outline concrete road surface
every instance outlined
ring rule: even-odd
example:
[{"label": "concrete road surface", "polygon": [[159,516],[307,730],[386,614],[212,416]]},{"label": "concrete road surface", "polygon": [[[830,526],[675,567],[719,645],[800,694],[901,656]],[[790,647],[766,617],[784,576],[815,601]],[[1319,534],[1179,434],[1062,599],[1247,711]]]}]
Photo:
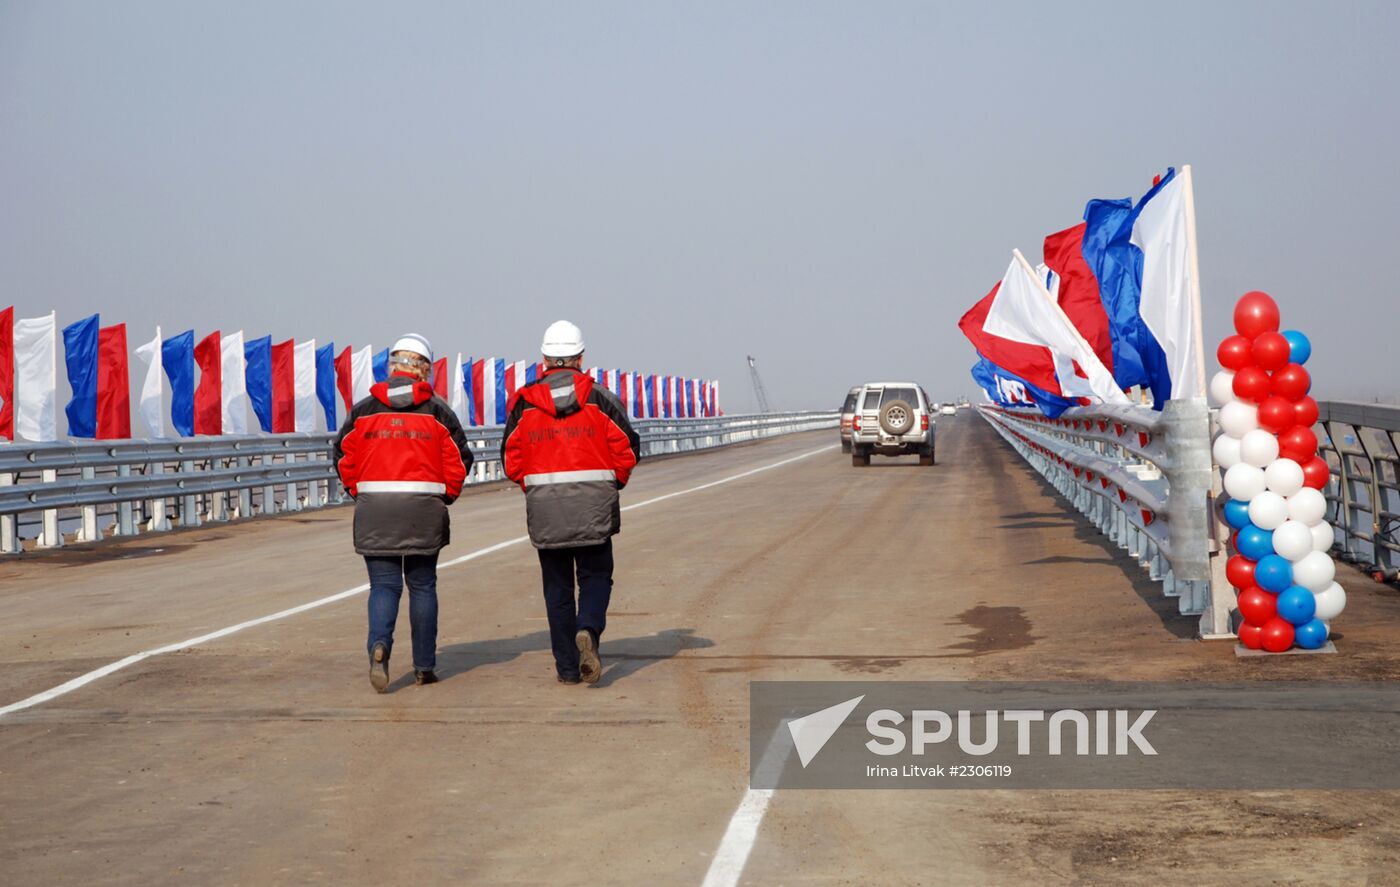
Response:
[{"label": "concrete road surface", "polygon": [[[1350,599],[1338,656],[1236,661],[1229,644],[1193,641],[1193,622],[1058,500],[974,414],[939,420],[939,465],[889,458],[855,470],[829,431],[643,464],[625,495],[624,531],[616,541],[617,577],[599,686],[563,686],[554,681],[534,550],[518,542],[441,571],[440,684],[413,687],[403,612],[391,692],[377,696],[366,681],[364,593],[277,618],[183,651],[154,655],[44,703],[0,717],[0,884],[701,884],[747,790],[747,685],[751,679],[1168,678],[1397,677],[1397,595],[1344,569]],[[1400,883],[1400,817],[1395,793],[848,791],[776,793],[747,844],[742,884]],[[366,580],[350,544],[348,508],[161,535],[0,561],[0,707],[44,691],[120,659],[351,590]],[[470,491],[454,508],[450,560],[524,535],[523,497],[501,485]]]}]

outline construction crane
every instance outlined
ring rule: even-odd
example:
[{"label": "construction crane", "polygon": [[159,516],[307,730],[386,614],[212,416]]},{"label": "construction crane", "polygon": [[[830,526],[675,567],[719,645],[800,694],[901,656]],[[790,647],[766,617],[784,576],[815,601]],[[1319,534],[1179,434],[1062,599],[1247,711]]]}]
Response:
[{"label": "construction crane", "polygon": [[747,357],[751,382],[760,413],[768,413],[772,411],[764,386],[757,370],[755,358],[751,355]]}]

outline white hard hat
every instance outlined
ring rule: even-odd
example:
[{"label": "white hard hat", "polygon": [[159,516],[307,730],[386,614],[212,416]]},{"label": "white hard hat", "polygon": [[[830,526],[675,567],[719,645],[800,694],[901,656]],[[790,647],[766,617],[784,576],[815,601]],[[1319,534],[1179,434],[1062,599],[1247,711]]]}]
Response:
[{"label": "white hard hat", "polygon": [[549,358],[569,358],[582,354],[585,348],[581,329],[569,321],[561,320],[551,324],[545,332],[541,348],[542,355]]},{"label": "white hard hat", "polygon": [[389,351],[391,355],[396,352],[404,351],[419,355],[429,362],[433,361],[433,352],[430,344],[424,336],[416,333],[407,333],[398,339]]}]

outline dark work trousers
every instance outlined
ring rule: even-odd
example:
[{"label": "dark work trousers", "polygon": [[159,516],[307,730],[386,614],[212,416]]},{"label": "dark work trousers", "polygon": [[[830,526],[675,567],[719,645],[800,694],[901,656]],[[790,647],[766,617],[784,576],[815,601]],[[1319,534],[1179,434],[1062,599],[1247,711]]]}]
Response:
[{"label": "dark work trousers", "polygon": [[409,619],[411,628],[414,669],[422,671],[434,671],[438,620],[438,601],[436,591],[436,569],[438,554],[395,557],[365,556],[371,586],[368,602],[369,627],[367,649],[372,653],[375,643],[384,643],[388,652],[392,653],[394,629],[405,579],[409,588]]},{"label": "dark work trousers", "polygon": [[[543,590],[552,645],[558,675],[567,678],[577,678],[579,674],[579,660],[575,637],[578,630],[587,629],[593,634],[595,643],[604,630],[612,586],[613,560],[611,539],[601,544],[568,548],[537,549],[542,570]],[[578,596],[575,600],[575,573],[577,577]]]}]

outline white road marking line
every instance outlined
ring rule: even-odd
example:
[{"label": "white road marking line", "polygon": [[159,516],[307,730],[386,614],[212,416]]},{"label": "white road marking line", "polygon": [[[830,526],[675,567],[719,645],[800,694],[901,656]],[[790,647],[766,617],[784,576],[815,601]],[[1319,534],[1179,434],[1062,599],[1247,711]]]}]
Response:
[{"label": "white road marking line", "polygon": [[[245,629],[276,621],[333,603],[368,591],[369,585],[363,584],[347,590],[265,616],[246,621],[186,640],[139,652],[81,675],[57,686],[0,708],[0,717],[47,702],[151,657],[183,650],[234,634]],[[833,448],[828,446],[702,485],[660,496],[624,507],[623,511],[642,507],[744,478],[801,460]],[[469,553],[439,564],[439,570],[461,564],[527,541],[529,536],[519,536]]]},{"label": "white road marking line", "polygon": [[[770,789],[756,789],[749,787],[730,821],[701,887],[737,887],[756,840],[759,829],[774,791]],[[756,767],[756,772],[773,773],[774,781],[784,765],[792,742],[787,737],[787,720],[783,719],[777,726]]]}]

